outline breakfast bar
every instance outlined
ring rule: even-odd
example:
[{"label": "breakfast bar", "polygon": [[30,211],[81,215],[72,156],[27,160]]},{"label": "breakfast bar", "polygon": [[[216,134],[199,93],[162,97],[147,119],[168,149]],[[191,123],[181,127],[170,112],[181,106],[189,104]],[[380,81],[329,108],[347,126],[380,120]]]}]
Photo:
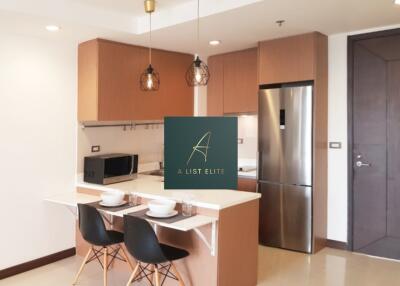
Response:
[{"label": "breakfast bar", "polygon": [[[190,252],[190,256],[176,263],[186,285],[224,285],[228,286],[256,285],[257,276],[258,222],[259,202],[260,194],[221,189],[211,190],[165,190],[162,177],[143,175],[139,174],[136,180],[108,185],[99,185],[86,183],[78,176],[77,185],[77,191],[69,194],[62,194],[47,199],[47,201],[63,205],[69,208],[75,214],[77,203],[94,204],[100,201],[100,195],[105,192],[124,192],[127,200],[129,195],[133,193],[141,198],[141,204],[137,206],[128,206],[122,210],[116,210],[104,208],[98,209],[102,214],[110,228],[122,231],[122,216],[146,211],[149,200],[160,199],[169,199],[177,202],[176,209],[181,212],[181,202],[190,197],[194,210],[193,216],[183,218],[175,222],[147,217],[146,220],[152,224],[160,241],[164,243],[185,249]],[[87,252],[88,246],[81,236],[77,227],[76,242],[77,254],[82,256]],[[176,285],[167,279],[164,285]],[[116,263],[115,267],[127,267],[122,264]]]}]

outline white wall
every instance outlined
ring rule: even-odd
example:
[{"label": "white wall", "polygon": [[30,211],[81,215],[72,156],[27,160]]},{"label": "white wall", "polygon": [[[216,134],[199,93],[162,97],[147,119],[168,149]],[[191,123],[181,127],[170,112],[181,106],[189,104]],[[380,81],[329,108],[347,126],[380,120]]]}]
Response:
[{"label": "white wall", "polygon": [[0,247],[0,270],[12,266],[57,252],[74,246],[74,220],[72,215],[64,208],[46,203],[42,200],[47,196],[74,190],[76,162],[76,75],[77,49],[75,44],[55,40],[2,34],[0,44],[0,97],[1,101],[0,124],[0,148],[2,152],[0,162],[0,191],[1,199],[0,216],[2,220]]},{"label": "white wall", "polygon": [[347,148],[347,35],[345,34],[334,35],[329,37],[329,55],[328,59],[329,63],[329,77],[328,82],[329,88],[328,92],[329,96],[328,101],[329,109],[328,132],[328,141],[342,142],[342,149],[328,149],[328,238],[334,240],[343,241],[347,241]]},{"label": "white wall", "polygon": [[[243,143],[238,145],[238,159],[251,159],[254,165],[256,164],[257,146],[257,135],[258,119],[257,115],[239,115],[238,118],[238,138],[243,139]],[[249,164],[248,162],[244,164]]]}]

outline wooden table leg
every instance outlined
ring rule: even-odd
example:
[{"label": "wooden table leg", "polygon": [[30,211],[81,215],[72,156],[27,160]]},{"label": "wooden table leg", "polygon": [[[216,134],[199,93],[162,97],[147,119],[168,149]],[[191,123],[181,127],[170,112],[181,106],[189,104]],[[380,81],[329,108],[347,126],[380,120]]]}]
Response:
[{"label": "wooden table leg", "polygon": [[83,261],[77,274],[73,283],[73,285],[76,285],[77,282],[79,277],[83,270],[85,266],[91,252],[92,252],[92,248],[91,246],[85,257]]},{"label": "wooden table leg", "polygon": [[104,251],[103,268],[103,274],[104,286],[107,286],[107,280],[108,264],[108,248],[106,247],[104,247]]},{"label": "wooden table leg", "polygon": [[138,262],[130,277],[126,285],[126,286],[130,286],[130,285],[134,279],[136,275],[139,268],[139,264]]},{"label": "wooden table leg", "polygon": [[156,264],[154,270],[155,270],[154,274],[155,276],[155,282],[156,286],[160,286],[160,279],[159,274],[158,267]]},{"label": "wooden table leg", "polygon": [[179,286],[185,286],[185,285],[182,278],[180,274],[176,268],[173,262],[171,262],[171,266],[173,274],[178,278]]}]

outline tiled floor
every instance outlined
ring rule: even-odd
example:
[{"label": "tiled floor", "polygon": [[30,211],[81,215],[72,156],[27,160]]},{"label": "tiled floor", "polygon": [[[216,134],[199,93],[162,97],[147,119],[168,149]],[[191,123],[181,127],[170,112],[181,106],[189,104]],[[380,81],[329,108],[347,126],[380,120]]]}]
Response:
[{"label": "tiled floor", "polygon": [[[317,254],[312,256],[299,253],[263,247],[259,248],[259,285],[266,286],[347,286],[375,286],[382,285],[389,286],[400,285],[400,262],[380,259],[327,248]],[[81,261],[79,257],[72,257],[44,267],[0,281],[0,286],[29,286],[33,285],[48,286],[59,286],[70,285]],[[102,278],[97,265],[90,263],[82,275],[79,285],[86,286],[95,286],[102,285]],[[109,286],[125,285],[129,275],[128,271],[111,271],[109,279]],[[146,284],[133,284],[139,286]]]}]

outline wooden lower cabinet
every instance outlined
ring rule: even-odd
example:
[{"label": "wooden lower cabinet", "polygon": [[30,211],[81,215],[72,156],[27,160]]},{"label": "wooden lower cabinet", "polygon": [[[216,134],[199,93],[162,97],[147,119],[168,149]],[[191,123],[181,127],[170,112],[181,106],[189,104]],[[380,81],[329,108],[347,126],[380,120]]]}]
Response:
[{"label": "wooden lower cabinet", "polygon": [[[258,252],[259,199],[250,201],[218,210],[214,210],[200,207],[196,209],[197,214],[209,216],[218,218],[217,229],[217,244],[215,256],[211,255],[210,250],[201,238],[193,231],[179,231],[159,226],[156,231],[160,242],[185,249],[190,252],[189,256],[176,262],[177,267],[186,285],[203,286],[253,286],[257,285]],[[83,256],[87,252],[89,245],[82,237],[77,222],[76,227],[76,247],[78,255]],[[125,262],[117,261],[112,267],[119,268],[119,273],[126,272],[126,280],[132,271]],[[209,240],[213,231],[211,225],[205,225],[198,229]],[[114,230],[123,231],[123,222],[121,217],[114,217]],[[99,195],[100,191],[88,189],[78,188],[77,192],[95,195]],[[167,279],[165,285],[170,286],[178,285],[175,280]],[[141,203],[147,203],[146,198]],[[180,203],[176,207],[180,209]],[[131,257],[131,262],[135,260]]]},{"label": "wooden lower cabinet", "polygon": [[256,192],[256,187],[257,183],[256,179],[246,178],[239,178],[238,181],[238,190],[241,191]]},{"label": "wooden lower cabinet", "polygon": [[81,43],[78,48],[78,118],[79,122],[92,121],[114,121],[137,120],[159,120],[167,116],[193,116],[194,98],[194,89],[186,84],[185,75],[187,69],[193,61],[193,55],[153,49],[152,65],[160,75],[160,87],[158,91],[142,91],[140,87],[140,76],[145,70],[149,64],[148,59],[149,52],[147,48],[99,39],[95,39],[87,42]]}]

